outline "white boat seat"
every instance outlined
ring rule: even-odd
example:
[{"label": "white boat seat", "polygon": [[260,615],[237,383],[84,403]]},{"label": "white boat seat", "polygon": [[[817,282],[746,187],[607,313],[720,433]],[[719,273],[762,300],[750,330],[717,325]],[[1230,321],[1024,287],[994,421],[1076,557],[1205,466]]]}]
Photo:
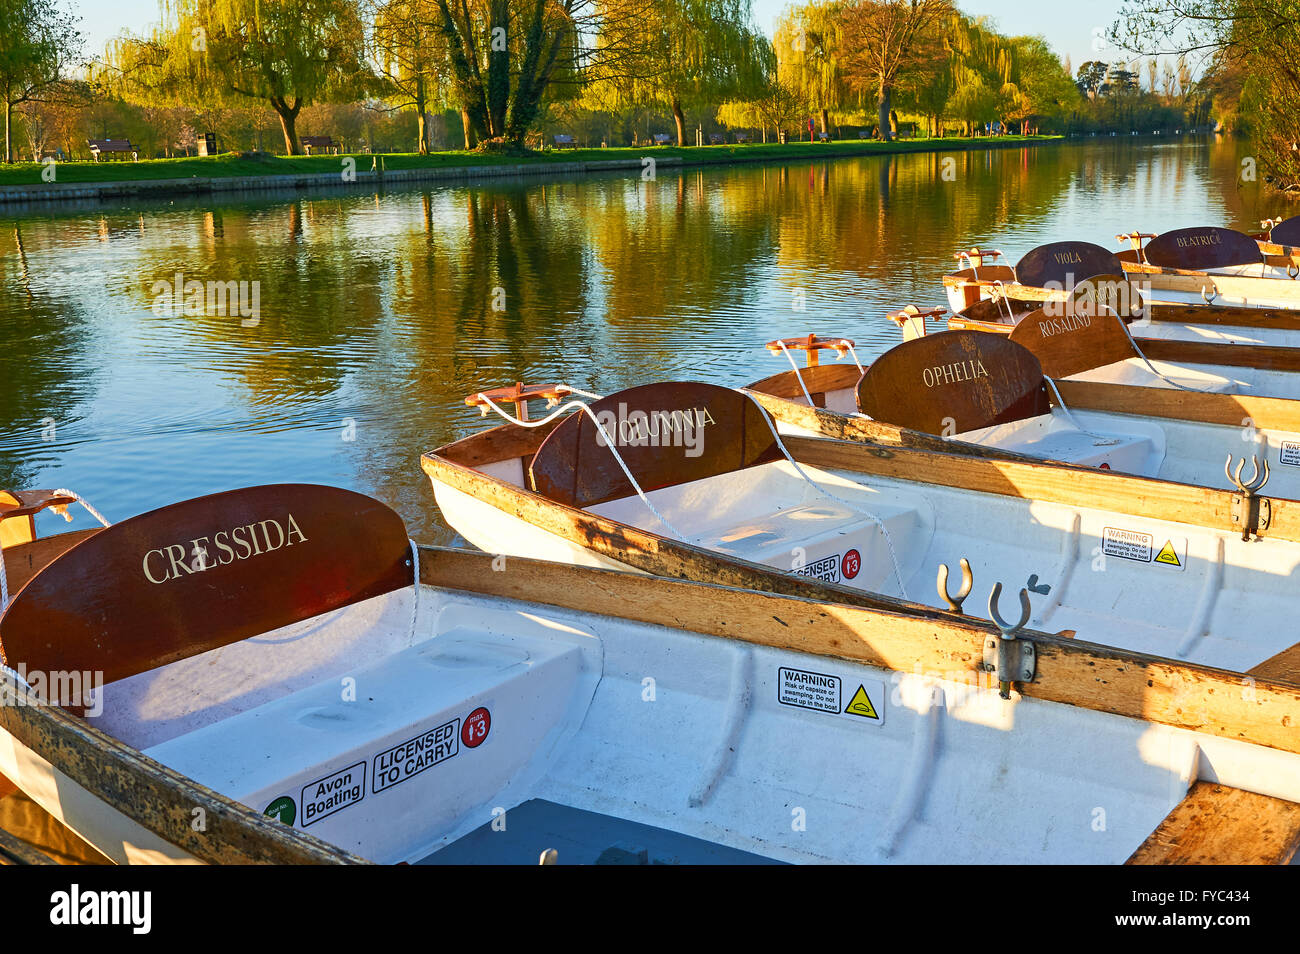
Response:
[{"label": "white boat seat", "polygon": [[1079,423],[1089,430],[1104,437],[1094,437],[1069,422],[1059,410],[1049,414],[955,435],[954,439],[1043,458],[1096,468],[1104,467],[1125,473],[1156,476],[1166,454],[1158,428],[1153,434],[1127,433],[1112,430],[1103,424]]}]

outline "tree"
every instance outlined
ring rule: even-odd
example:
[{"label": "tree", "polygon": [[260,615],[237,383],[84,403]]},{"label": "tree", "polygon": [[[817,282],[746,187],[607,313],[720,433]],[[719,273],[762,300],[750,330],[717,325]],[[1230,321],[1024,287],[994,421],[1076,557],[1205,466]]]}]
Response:
[{"label": "tree", "polygon": [[877,96],[878,126],[881,138],[889,141],[893,90],[901,74],[918,65],[922,59],[916,41],[930,28],[952,12],[951,0],[855,0],[845,8],[842,26],[845,71],[851,84],[860,89],[874,89]]},{"label": "tree", "polygon": [[656,0],[654,7],[638,24],[631,39],[638,53],[638,66],[612,81],[615,101],[625,105],[661,105],[671,110],[675,121],[678,145],[686,145],[684,108],[730,100],[745,100],[765,89],[765,82],[776,66],[771,44],[751,24],[751,0]]},{"label": "tree", "polygon": [[1076,85],[1080,93],[1090,99],[1094,99],[1100,94],[1109,70],[1109,64],[1099,61],[1087,61],[1081,65],[1078,71]]},{"label": "tree", "polygon": [[400,108],[413,108],[417,116],[418,152],[426,155],[429,147],[426,117],[431,101],[439,101],[449,72],[449,53],[446,43],[446,35],[436,22],[440,11],[433,0],[368,0],[371,18],[369,56],[383,82],[383,92]]},{"label": "tree", "polygon": [[803,114],[806,103],[801,93],[775,76],[771,76],[761,89],[747,100],[726,102],[718,109],[717,120],[725,125],[735,127],[756,127],[762,130],[763,141],[767,142],[767,131],[774,128],[779,139],[780,130],[787,128]]},{"label": "tree", "polygon": [[1011,42],[1016,48],[1020,79],[1019,87],[1025,99],[1027,108],[1023,119],[1028,120],[1043,117],[1060,118],[1079,105],[1079,92],[1070,74],[1068,66],[1064,66],[1043,37],[1035,36],[1013,38]]},{"label": "tree", "polygon": [[822,133],[829,133],[830,111],[842,108],[849,101],[850,91],[841,63],[843,2],[814,2],[800,8],[790,8],[776,25],[773,44],[778,63],[778,76],[787,87],[803,97],[808,107],[818,114]]},{"label": "tree", "polygon": [[4,99],[4,162],[13,163],[12,136],[12,120],[15,107],[35,103],[62,104],[88,102],[88,88],[67,74],[80,54],[83,40],[76,26],[76,18],[46,0],[0,0],[0,91]]},{"label": "tree", "polygon": [[113,85],[127,95],[153,101],[163,96],[189,106],[216,96],[229,100],[264,101],[279,117],[287,154],[300,152],[295,122],[302,108],[312,103],[353,100],[375,82],[363,62],[364,30],[355,6],[350,0],[174,0],[167,23],[146,38],[125,36],[110,47],[108,59]]}]

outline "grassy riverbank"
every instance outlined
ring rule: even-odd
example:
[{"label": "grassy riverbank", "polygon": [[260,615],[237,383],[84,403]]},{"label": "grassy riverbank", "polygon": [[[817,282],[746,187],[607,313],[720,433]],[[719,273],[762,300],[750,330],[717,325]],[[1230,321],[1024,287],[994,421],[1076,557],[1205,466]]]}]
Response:
[{"label": "grassy riverbank", "polygon": [[[529,165],[638,159],[644,156],[675,159],[692,164],[721,164],[759,161],[922,152],[948,152],[995,146],[1002,147],[1059,141],[1061,137],[1004,136],[968,139],[910,139],[890,143],[856,140],[825,143],[753,144],[680,148],[676,146],[553,150],[516,157],[465,151],[446,151],[423,156],[416,154],[386,154],[381,157],[385,171]],[[73,161],[57,163],[53,171],[56,183],[117,183],[196,178],[218,178],[338,173],[343,158],[354,158],[357,172],[370,172],[375,157],[367,154],[348,157],[330,155],[245,158],[232,154],[214,157],[91,162]],[[0,167],[0,186],[37,186],[48,183],[42,178],[43,164],[21,163]]]}]

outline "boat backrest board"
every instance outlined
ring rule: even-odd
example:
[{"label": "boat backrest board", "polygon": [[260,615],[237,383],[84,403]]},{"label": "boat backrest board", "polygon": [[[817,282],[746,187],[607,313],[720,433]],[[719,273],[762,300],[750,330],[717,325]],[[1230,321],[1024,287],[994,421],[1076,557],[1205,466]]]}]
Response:
[{"label": "boat backrest board", "polygon": [[188,500],[125,520],[83,539],[41,570],[17,593],[0,619],[0,657],[9,667],[48,672],[101,672],[105,684],[410,585],[413,579],[409,542],[402,519],[385,505],[357,492],[317,485],[285,484],[249,488]]},{"label": "boat backrest board", "polygon": [[1015,268],[1016,279],[1020,284],[1033,287],[1045,287],[1069,290],[1076,284],[1096,275],[1123,273],[1122,266],[1116,256],[1106,248],[1092,243],[1071,241],[1046,244],[1033,249],[1020,259]]},{"label": "boat backrest board", "polygon": [[1263,263],[1263,252],[1256,241],[1243,233],[1219,227],[1206,226],[1181,229],[1163,233],[1150,241],[1145,248],[1146,262],[1157,267],[1199,270],[1237,265]]},{"label": "boat backrest board", "polygon": [[670,382],[630,388],[592,403],[589,408],[615,443],[611,449],[588,415],[580,412],[564,420],[540,446],[530,466],[531,489],[557,502],[580,508],[636,493],[613,453],[615,449],[644,492],[699,480],[782,458],[765,412],[749,396],[721,386],[688,382]]},{"label": "boat backrest board", "polygon": [[1270,241],[1276,244],[1295,247],[1300,245],[1300,215],[1287,218],[1273,227],[1269,234]]},{"label": "boat backrest board", "polygon": [[1099,316],[1095,307],[1085,302],[1057,303],[1028,315],[1019,322],[1009,337],[1011,341],[1029,350],[1037,359],[1044,375],[1054,378],[1062,378],[1133,357],[1136,353],[1118,319],[1106,309]]},{"label": "boat backrest board", "polygon": [[897,345],[875,361],[859,383],[857,391],[858,409],[878,421],[938,435],[960,433],[1049,413],[1050,408],[1039,362],[1030,351],[1002,336],[973,331],[944,331]]}]

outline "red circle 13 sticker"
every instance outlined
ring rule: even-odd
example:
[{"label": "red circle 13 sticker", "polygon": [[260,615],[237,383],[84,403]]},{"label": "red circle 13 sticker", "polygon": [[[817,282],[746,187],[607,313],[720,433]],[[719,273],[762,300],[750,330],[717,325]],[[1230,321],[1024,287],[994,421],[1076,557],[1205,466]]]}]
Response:
[{"label": "red circle 13 sticker", "polygon": [[461,739],[464,745],[469,748],[477,747],[484,742],[489,733],[491,725],[491,716],[489,710],[484,707],[479,707],[469,714],[463,722],[461,733]]},{"label": "red circle 13 sticker", "polygon": [[853,579],[859,574],[861,567],[861,557],[859,552],[855,549],[851,549],[843,556],[841,567],[842,576],[846,579]]}]

